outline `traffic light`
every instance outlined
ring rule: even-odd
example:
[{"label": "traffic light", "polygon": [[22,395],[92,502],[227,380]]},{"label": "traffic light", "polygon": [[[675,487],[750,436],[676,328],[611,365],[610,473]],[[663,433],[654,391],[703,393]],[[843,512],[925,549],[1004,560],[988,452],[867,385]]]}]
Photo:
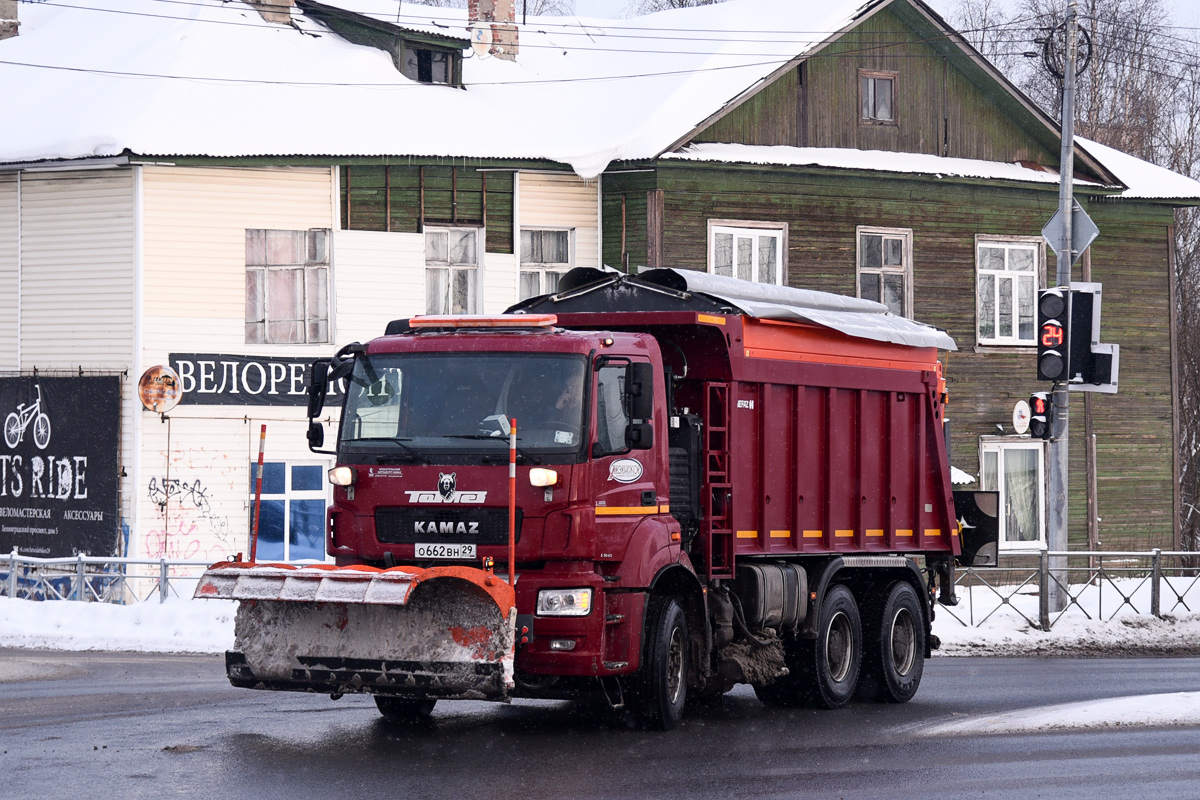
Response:
[{"label": "traffic light", "polygon": [[1053,409],[1050,392],[1036,392],[1031,395],[1029,402],[1031,411],[1029,431],[1032,438],[1049,439],[1051,435],[1050,432],[1053,419]]},{"label": "traffic light", "polygon": [[1037,341],[1038,352],[1037,369],[1037,379],[1049,381],[1066,381],[1070,376],[1069,324],[1070,320],[1070,290],[1061,288],[1053,288],[1040,291],[1038,295],[1038,318]]}]

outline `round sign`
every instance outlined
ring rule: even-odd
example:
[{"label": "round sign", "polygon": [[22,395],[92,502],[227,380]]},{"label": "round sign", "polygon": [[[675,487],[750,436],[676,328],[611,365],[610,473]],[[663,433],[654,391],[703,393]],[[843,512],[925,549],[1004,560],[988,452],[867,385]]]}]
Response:
[{"label": "round sign", "polygon": [[1028,402],[1024,400],[1019,400],[1014,407],[1012,419],[1013,427],[1018,434],[1023,434],[1027,432],[1029,428],[1031,416],[1031,411]]},{"label": "round sign", "polygon": [[148,410],[159,413],[165,413],[173,409],[179,402],[182,396],[182,392],[179,377],[175,371],[168,366],[159,365],[147,369],[140,378],[138,385],[138,395],[144,407]]}]

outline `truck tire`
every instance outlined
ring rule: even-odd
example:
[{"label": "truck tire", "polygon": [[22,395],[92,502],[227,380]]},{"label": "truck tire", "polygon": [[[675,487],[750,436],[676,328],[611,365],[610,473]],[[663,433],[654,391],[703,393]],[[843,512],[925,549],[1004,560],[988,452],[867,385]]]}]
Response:
[{"label": "truck tire", "polygon": [[657,730],[668,730],[674,727],[682,717],[687,698],[688,668],[688,633],[685,615],[679,604],[671,597],[650,596],[647,603],[642,666],[635,678],[630,699],[632,708],[644,727]]},{"label": "truck tire", "polygon": [[860,696],[875,702],[905,703],[916,694],[923,672],[926,632],[920,599],[912,585],[904,581],[897,581],[884,591],[882,605],[865,618],[865,645],[863,675],[860,685]]},{"label": "truck tire", "polygon": [[411,723],[428,719],[432,712],[437,702],[436,698],[411,698],[375,695],[375,701],[378,709],[386,721],[393,723]]},{"label": "truck tire", "polygon": [[858,606],[853,594],[846,586],[838,584],[830,587],[821,604],[819,615],[818,636],[812,651],[812,699],[817,705],[832,709],[843,707],[852,700],[857,685],[862,662],[862,632]]}]

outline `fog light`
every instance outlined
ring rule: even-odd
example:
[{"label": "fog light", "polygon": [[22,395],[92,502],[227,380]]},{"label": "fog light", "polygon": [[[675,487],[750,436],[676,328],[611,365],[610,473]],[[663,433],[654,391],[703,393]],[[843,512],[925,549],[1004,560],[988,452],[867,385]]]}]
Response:
[{"label": "fog light", "polygon": [[550,650],[565,651],[570,651],[574,649],[576,645],[575,639],[555,639],[550,641],[549,646]]},{"label": "fog light", "polygon": [[344,466],[340,466],[332,468],[328,472],[328,479],[331,484],[337,486],[351,486],[355,481],[355,472],[352,467]]},{"label": "fog light", "polygon": [[550,487],[555,486],[558,482],[558,474],[555,470],[544,468],[536,467],[531,469],[529,477],[531,485],[538,487]]}]

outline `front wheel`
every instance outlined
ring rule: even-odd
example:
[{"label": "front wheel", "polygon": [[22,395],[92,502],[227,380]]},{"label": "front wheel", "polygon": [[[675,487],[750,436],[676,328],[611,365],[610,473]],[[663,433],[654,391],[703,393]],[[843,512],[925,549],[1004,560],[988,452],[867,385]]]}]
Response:
[{"label": "front wheel", "polygon": [[34,441],[38,449],[44,449],[49,445],[51,434],[51,428],[50,421],[47,415],[43,413],[39,413],[34,421]]},{"label": "front wheel", "polygon": [[688,665],[688,634],[684,611],[673,598],[651,596],[648,600],[643,661],[631,694],[632,706],[645,727],[660,730],[668,730],[674,727],[682,717],[687,697]]},{"label": "front wheel", "polygon": [[388,722],[401,724],[418,722],[427,719],[431,714],[437,702],[436,698],[412,698],[375,695],[375,700],[377,707],[381,714]]}]

